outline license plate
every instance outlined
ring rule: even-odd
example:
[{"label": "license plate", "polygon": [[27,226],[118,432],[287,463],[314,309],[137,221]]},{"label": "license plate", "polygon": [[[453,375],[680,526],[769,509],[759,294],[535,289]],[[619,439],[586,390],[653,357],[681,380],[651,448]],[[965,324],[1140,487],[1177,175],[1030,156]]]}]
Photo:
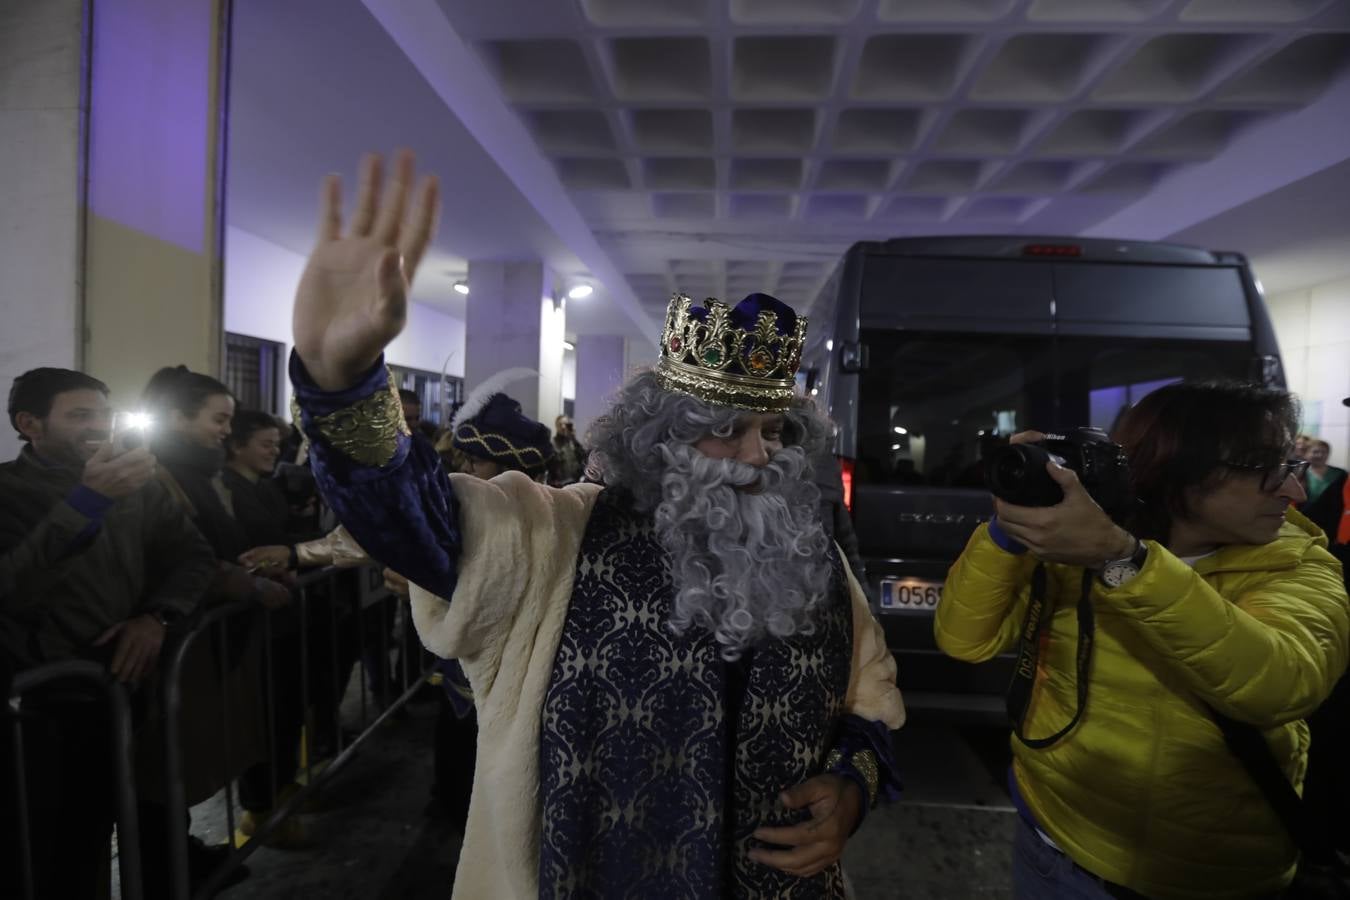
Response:
[{"label": "license plate", "polygon": [[895,613],[916,612],[933,612],[940,601],[943,581],[908,577],[910,578],[886,579],[881,580],[880,605],[882,611]]}]

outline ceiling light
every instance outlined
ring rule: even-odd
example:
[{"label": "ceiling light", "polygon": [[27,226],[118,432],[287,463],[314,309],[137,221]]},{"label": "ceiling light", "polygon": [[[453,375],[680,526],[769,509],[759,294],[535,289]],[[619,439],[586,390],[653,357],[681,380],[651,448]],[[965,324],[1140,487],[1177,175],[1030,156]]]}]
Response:
[{"label": "ceiling light", "polygon": [[453,283],[453,290],[459,294],[467,296],[470,292],[468,283],[464,280],[459,280]]},{"label": "ceiling light", "polygon": [[895,426],[893,429],[894,433],[900,435],[907,435],[907,429],[901,426]]},{"label": "ceiling light", "polygon": [[594,289],[592,285],[583,283],[572,287],[567,294],[567,298],[575,300],[584,299],[592,294]]},{"label": "ceiling light", "polygon": [[890,447],[892,451],[897,451],[901,450],[901,445],[899,444],[894,444]]}]

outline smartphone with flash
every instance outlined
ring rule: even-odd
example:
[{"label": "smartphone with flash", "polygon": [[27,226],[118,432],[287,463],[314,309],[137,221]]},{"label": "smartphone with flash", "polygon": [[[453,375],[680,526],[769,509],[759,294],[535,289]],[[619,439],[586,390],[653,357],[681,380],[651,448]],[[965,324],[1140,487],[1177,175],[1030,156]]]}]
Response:
[{"label": "smartphone with flash", "polygon": [[153,423],[152,418],[146,413],[138,411],[119,411],[114,414],[112,433],[112,443],[115,455],[146,445],[148,441],[148,435]]}]

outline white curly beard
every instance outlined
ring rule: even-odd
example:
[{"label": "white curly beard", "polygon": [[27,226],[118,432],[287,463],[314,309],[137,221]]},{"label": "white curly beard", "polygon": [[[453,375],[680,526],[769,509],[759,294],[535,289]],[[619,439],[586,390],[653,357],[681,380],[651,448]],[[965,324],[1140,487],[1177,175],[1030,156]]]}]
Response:
[{"label": "white curly beard", "polygon": [[766,637],[779,638],[814,632],[813,613],[827,595],[831,574],[826,536],[819,519],[817,490],[809,478],[806,456],[797,446],[779,450],[763,468],[727,459],[710,459],[687,444],[662,444],[657,446],[666,464],[661,479],[663,499],[654,512],[658,539],[671,556],[671,572],[675,594],[670,626],[679,634],[694,626],[710,630],[729,660]]}]

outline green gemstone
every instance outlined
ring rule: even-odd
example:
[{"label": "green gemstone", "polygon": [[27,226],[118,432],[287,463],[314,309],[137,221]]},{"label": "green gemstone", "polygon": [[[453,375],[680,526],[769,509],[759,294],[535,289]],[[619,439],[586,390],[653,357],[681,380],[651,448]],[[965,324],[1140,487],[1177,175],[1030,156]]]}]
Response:
[{"label": "green gemstone", "polygon": [[704,351],[703,358],[704,363],[711,366],[716,366],[720,364],[722,360],[722,352],[717,347],[709,347]]}]

